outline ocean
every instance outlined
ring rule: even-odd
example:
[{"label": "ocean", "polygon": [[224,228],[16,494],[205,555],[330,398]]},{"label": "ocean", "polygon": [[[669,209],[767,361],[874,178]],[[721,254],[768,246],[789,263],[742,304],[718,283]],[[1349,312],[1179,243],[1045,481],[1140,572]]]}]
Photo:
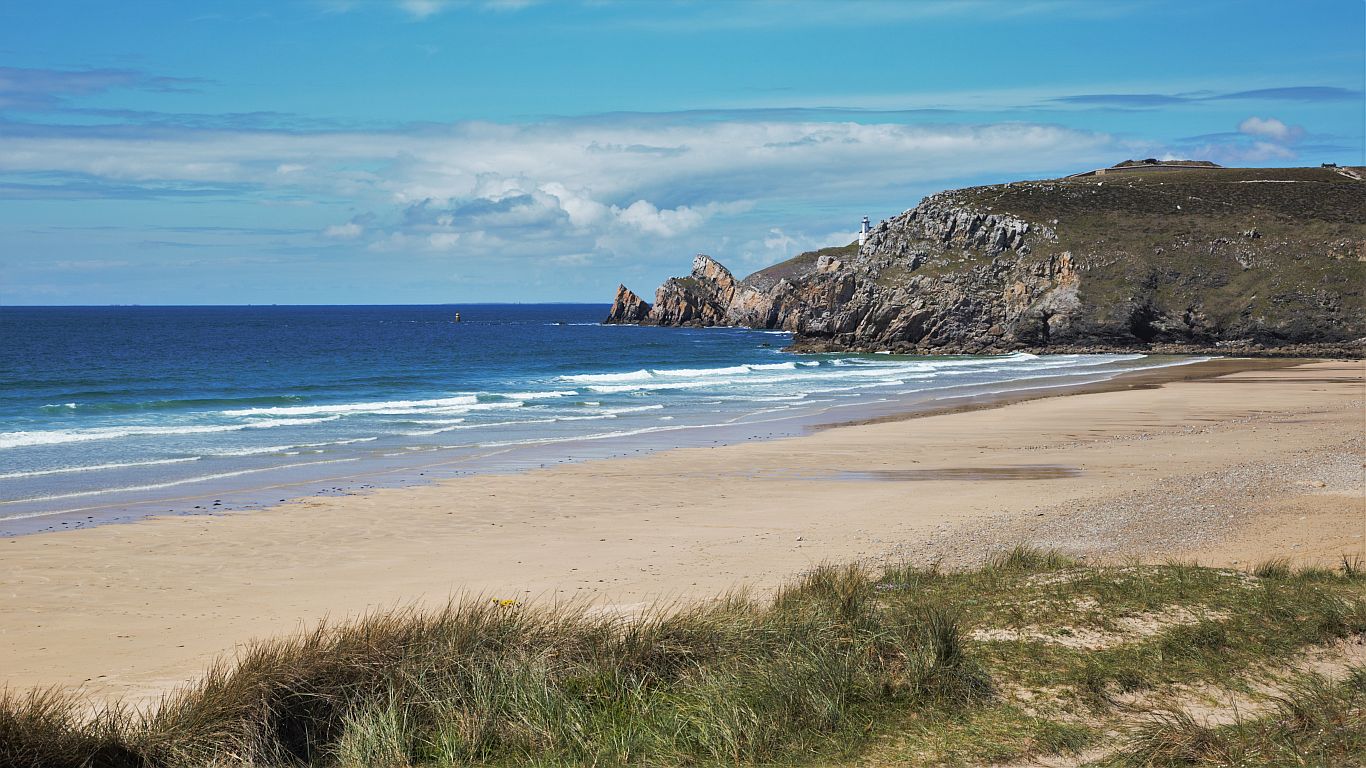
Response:
[{"label": "ocean", "polygon": [[516,471],[556,463],[678,446],[716,444],[799,433],[815,424],[844,421],[981,394],[1098,381],[1127,370],[1177,364],[1184,359],[1121,355],[930,357],[785,353],[788,333],[731,328],[686,329],[599,325],[606,305],[146,307],[0,307],[0,535],[86,525],[150,514],[209,513],[261,506],[302,495],[353,492],[474,472]]}]

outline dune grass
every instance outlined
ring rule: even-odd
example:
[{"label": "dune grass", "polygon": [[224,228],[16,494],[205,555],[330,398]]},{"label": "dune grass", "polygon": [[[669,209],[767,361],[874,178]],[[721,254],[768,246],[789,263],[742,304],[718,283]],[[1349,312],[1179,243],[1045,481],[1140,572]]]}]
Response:
[{"label": "dune grass", "polygon": [[763,602],[739,596],[627,620],[574,608],[527,608],[495,602],[465,602],[433,614],[398,612],[261,644],[168,698],[143,719],[113,709],[84,724],[74,714],[77,702],[51,693],[0,700],[0,763],[36,766],[127,765],[328,765],[351,766],[459,765],[482,762],[551,765],[645,762],[655,764],[766,762],[840,753],[839,745],[858,743],[888,705],[960,707],[991,696],[990,684],[966,655],[954,616],[942,610],[890,611],[876,596],[874,579],[858,568],[823,567]]},{"label": "dune grass", "polygon": [[1248,768],[1281,768],[1289,766],[1321,766],[1325,768],[1363,765],[1366,760],[1366,677],[1366,668],[1358,668],[1343,681],[1333,682],[1312,673],[1299,676],[1287,685],[1285,693],[1276,699],[1274,712],[1260,717],[1238,718],[1231,724],[1212,726],[1203,724],[1189,713],[1180,709],[1155,713],[1135,732],[1126,749],[1107,762],[1107,768],[1173,768],[1189,766],[1244,766]]},{"label": "dune grass", "polygon": [[[115,706],[93,712],[81,698],[51,691],[0,695],[0,766],[321,766],[855,764],[980,765],[1091,749],[1114,741],[1126,716],[1122,698],[1197,683],[1245,688],[1248,671],[1283,666],[1301,650],[1366,632],[1366,583],[1359,568],[1296,571],[1279,563],[1252,574],[1184,565],[1091,567],[1050,552],[1017,547],[973,571],[947,573],[934,568],[822,566],[763,600],[742,595],[627,618],[579,606],[525,606],[499,601],[466,601],[435,612],[398,611],[257,644],[140,714]],[[1246,736],[1266,744],[1302,742],[1318,723],[1360,712],[1360,672],[1350,685],[1322,680],[1308,706],[1246,723],[1236,732],[1171,717],[1137,725],[1132,749],[1153,764]],[[1321,748],[1329,755],[1359,748],[1366,736],[1358,729]]]}]

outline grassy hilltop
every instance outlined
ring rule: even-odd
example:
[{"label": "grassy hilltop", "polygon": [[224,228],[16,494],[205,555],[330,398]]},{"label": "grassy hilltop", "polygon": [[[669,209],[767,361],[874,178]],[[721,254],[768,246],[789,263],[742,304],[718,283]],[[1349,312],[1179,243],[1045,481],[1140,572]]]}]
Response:
[{"label": "grassy hilltop", "polygon": [[1053,756],[1065,764],[1107,766],[1358,766],[1366,755],[1366,673],[1356,649],[1366,632],[1366,579],[1355,561],[1337,570],[1292,571],[1276,562],[1249,573],[1182,565],[1093,567],[1035,550],[1015,549],[978,570],[954,573],[906,567],[821,567],[763,600],[740,595],[630,618],[573,607],[524,606],[505,601],[475,601],[436,613],[398,612],[257,645],[139,715],[114,706],[93,714],[80,699],[58,693],[7,694],[0,701],[0,765],[53,768],[84,766],[199,766],[710,765],[765,764],[874,765],[996,765]]}]

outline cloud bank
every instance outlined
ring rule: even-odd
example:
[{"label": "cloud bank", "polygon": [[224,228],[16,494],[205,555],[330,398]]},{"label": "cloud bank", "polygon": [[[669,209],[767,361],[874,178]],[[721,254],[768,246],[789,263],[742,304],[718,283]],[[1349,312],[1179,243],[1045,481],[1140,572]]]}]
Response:
[{"label": "cloud bank", "polygon": [[612,124],[566,121],[525,125],[473,122],[401,131],[269,131],[81,129],[13,136],[0,146],[0,179],[24,184],[27,196],[105,195],[115,198],[200,194],[232,198],[274,197],[329,201],[366,212],[364,222],[351,216],[319,227],[318,238],[385,252],[454,252],[493,256],[624,257],[658,252],[658,243],[720,244],[714,226],[739,235],[726,241],[739,252],[771,257],[773,227],[792,233],[831,232],[837,221],[793,212],[840,201],[886,215],[916,202],[912,193],[940,180],[982,174],[999,177],[1096,162],[1116,151],[1110,135],[1041,124],[1013,123],[974,126],[755,121],[676,123],[623,120]]}]

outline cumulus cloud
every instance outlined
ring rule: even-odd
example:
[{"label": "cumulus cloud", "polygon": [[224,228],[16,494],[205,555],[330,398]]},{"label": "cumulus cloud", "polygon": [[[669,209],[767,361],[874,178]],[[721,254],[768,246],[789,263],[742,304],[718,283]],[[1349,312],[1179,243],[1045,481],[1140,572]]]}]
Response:
[{"label": "cumulus cloud", "polygon": [[1281,143],[1285,143],[1297,140],[1304,134],[1303,129],[1297,126],[1291,126],[1275,118],[1264,118],[1252,115],[1240,123],[1238,127],[1239,132],[1252,136],[1263,137]]},{"label": "cumulus cloud", "polygon": [[[0,181],[38,178],[98,182],[111,190],[209,189],[247,199],[332,201],[375,212],[366,218],[320,228],[325,238],[387,252],[480,254],[498,258],[638,258],[675,259],[675,253],[709,248],[734,258],[766,259],[813,242],[830,245],[828,234],[776,242],[766,235],[773,226],[792,233],[856,230],[857,220],[829,219],[831,202],[859,207],[861,213],[889,215],[916,202],[908,188],[927,193],[953,179],[989,174],[1004,177],[1088,166],[1125,152],[1109,135],[1042,124],[918,125],[766,120],[694,121],[624,117],[614,120],[568,120],[529,124],[464,123],[389,131],[142,129],[71,128],[15,134],[0,145]],[[809,221],[813,204],[826,210],[819,221]]]}]

